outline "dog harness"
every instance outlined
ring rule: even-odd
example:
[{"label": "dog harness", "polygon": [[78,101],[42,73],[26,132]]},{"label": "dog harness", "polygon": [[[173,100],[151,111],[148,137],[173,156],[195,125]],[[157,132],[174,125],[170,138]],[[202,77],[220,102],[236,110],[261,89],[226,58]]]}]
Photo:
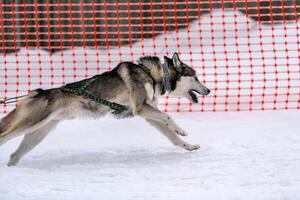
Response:
[{"label": "dog harness", "polygon": [[106,106],[115,111],[111,112],[114,114],[119,114],[126,110],[128,110],[128,107],[120,104],[103,99],[93,95],[85,91],[93,84],[93,83],[97,81],[98,77],[93,77],[95,78],[92,78],[84,85],[80,88],[74,88],[76,89],[65,87],[67,86],[62,86],[60,89],[64,92],[68,92],[73,94],[76,95],[82,95],[86,97],[92,101]]},{"label": "dog harness", "polygon": [[[123,105],[103,99],[99,97],[93,95],[85,91],[93,84],[93,83],[97,81],[98,77],[94,77],[89,80],[86,84],[79,88],[70,88],[66,86],[64,86],[60,87],[60,91],[67,92],[71,93],[75,95],[82,95],[86,97],[92,101],[106,106],[113,110],[112,114],[119,114],[123,112],[124,111],[129,109],[128,106]],[[164,87],[167,92],[170,92],[171,90],[170,73],[168,67],[168,63],[166,62],[162,64],[163,74],[163,80]],[[0,104],[16,103],[17,99],[24,97],[29,95],[22,95],[24,96],[20,96],[3,100],[0,100]],[[151,72],[148,68],[143,65],[139,64],[138,66],[147,74],[151,77],[155,84],[154,78],[152,77]],[[183,73],[179,73],[176,69],[177,74],[175,79],[179,80]]]},{"label": "dog harness", "polygon": [[[92,101],[106,106],[115,111],[111,112],[114,114],[119,114],[123,112],[124,111],[129,109],[128,106],[123,105],[103,99],[99,97],[93,95],[85,91],[95,82],[96,82],[98,77],[94,77],[89,80],[86,84],[79,88],[69,88],[65,86],[60,87],[60,91],[67,92],[71,93],[75,95],[82,95],[86,97]],[[170,92],[171,90],[170,74],[168,66],[168,62],[166,62],[162,64],[163,74],[163,80],[164,87],[167,92]],[[4,104],[15,103],[18,99],[29,95],[22,95],[24,96],[20,96],[3,100],[0,100],[0,104]],[[141,64],[137,65],[150,77],[151,77],[155,85],[155,83],[153,76],[152,78],[151,72],[148,68]],[[179,80],[182,75],[184,74],[180,73],[176,70],[177,76],[176,74],[176,79]]]},{"label": "dog harness", "polygon": [[[111,112],[114,114],[119,114],[126,110],[130,109],[129,108],[128,106],[123,105],[113,102],[109,101],[93,95],[85,91],[91,86],[91,85],[97,81],[98,77],[94,77],[89,80],[86,84],[79,88],[70,88],[66,86],[64,86],[60,87],[60,90],[64,92],[68,92],[73,94],[76,95],[82,95],[86,97],[92,101],[106,106],[115,111]],[[164,87],[167,92],[170,92],[171,90],[170,73],[168,67],[168,63],[166,62],[162,64],[163,74],[163,80]],[[149,69],[140,63],[138,66],[147,74],[154,80]],[[179,74],[177,71],[177,79],[180,79],[181,75],[182,74],[178,75]]]}]

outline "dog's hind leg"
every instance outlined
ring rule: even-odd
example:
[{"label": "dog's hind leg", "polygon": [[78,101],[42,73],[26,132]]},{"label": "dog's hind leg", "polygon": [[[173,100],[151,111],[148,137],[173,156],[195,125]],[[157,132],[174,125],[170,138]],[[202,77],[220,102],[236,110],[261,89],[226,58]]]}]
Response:
[{"label": "dog's hind leg", "polygon": [[43,96],[39,97],[39,91],[32,91],[29,96],[22,100],[18,106],[11,112],[0,121],[1,132],[0,135],[0,145],[3,144],[13,138],[22,135],[32,132],[51,120],[49,117],[55,117],[55,116],[49,105],[48,99],[44,98]]},{"label": "dog's hind leg", "polygon": [[198,145],[193,145],[188,143],[184,141],[176,134],[166,126],[162,123],[151,119],[146,119],[146,120],[149,124],[153,126],[157,129],[165,136],[175,145],[183,148],[189,151],[191,151],[199,149],[201,147]]},{"label": "dog's hind leg", "polygon": [[6,116],[2,119],[0,119],[0,145],[4,144],[7,140],[7,133],[10,132],[12,124],[14,123],[17,115],[17,110],[15,109],[12,111]]},{"label": "dog's hind leg", "polygon": [[11,153],[10,159],[7,165],[10,166],[15,166],[22,158],[24,156],[40,143],[48,134],[51,130],[55,128],[59,121],[58,120],[54,120],[47,123],[41,127],[34,131],[25,135],[21,143],[16,151],[12,154]]},{"label": "dog's hind leg", "polygon": [[51,120],[47,118],[41,121],[37,121],[33,124],[31,124],[32,122],[27,120],[26,117],[25,119],[18,121],[11,126],[8,130],[1,134],[0,135],[0,145],[1,145],[14,138],[21,135],[25,135],[32,132],[36,130],[42,126],[50,121]]}]

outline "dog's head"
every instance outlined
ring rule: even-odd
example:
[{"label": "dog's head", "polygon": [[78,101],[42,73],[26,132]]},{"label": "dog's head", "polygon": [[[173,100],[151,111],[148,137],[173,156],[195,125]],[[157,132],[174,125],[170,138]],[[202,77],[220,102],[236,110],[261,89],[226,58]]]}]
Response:
[{"label": "dog's head", "polygon": [[195,70],[187,65],[181,61],[177,53],[174,53],[172,57],[172,58],[165,57],[165,62],[168,62],[170,70],[173,70],[170,68],[173,68],[176,73],[176,87],[172,89],[170,93],[168,95],[176,97],[184,97],[186,98],[193,103],[198,103],[198,101],[197,94],[204,95],[208,95],[211,91],[201,83],[198,79]]}]

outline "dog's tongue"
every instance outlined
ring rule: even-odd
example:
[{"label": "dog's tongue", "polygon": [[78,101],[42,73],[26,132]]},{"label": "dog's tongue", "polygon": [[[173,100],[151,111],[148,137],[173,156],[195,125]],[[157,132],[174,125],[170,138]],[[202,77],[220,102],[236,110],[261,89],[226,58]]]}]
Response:
[{"label": "dog's tongue", "polygon": [[194,103],[198,103],[198,100],[196,92],[192,90],[190,90],[189,93],[190,97],[191,96]]}]

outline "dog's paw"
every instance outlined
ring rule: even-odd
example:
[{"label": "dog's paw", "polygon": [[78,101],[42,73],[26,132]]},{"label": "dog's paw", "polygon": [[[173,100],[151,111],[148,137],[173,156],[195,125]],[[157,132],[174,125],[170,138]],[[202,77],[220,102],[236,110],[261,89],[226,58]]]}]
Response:
[{"label": "dog's paw", "polygon": [[16,161],[15,160],[11,158],[7,164],[8,167],[11,167],[16,165]]},{"label": "dog's paw", "polygon": [[12,154],[10,157],[10,159],[8,163],[7,164],[8,167],[10,167],[14,166],[18,163],[19,159],[15,154]]},{"label": "dog's paw", "polygon": [[200,145],[196,144],[197,145],[185,144],[184,143],[184,148],[189,151],[193,151],[199,149],[200,147]]}]

